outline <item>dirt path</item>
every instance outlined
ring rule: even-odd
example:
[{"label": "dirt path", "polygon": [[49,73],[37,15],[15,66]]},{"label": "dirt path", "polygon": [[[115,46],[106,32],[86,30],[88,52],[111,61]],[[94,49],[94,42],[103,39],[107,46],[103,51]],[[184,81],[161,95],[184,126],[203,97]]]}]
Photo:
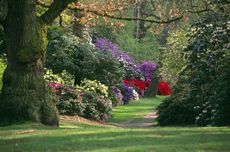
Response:
[{"label": "dirt path", "polygon": [[155,112],[151,112],[153,113],[148,113],[147,115],[142,118],[136,118],[120,123],[116,125],[123,128],[148,128],[153,126],[153,121],[157,116]]}]

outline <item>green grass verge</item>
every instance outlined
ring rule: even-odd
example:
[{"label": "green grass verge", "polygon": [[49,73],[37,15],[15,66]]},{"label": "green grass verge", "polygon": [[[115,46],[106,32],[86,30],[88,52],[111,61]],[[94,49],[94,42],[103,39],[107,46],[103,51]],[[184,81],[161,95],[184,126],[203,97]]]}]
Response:
[{"label": "green grass verge", "polygon": [[62,121],[60,128],[54,128],[31,123],[24,124],[5,127],[0,127],[0,151],[5,152],[76,152],[119,152],[129,151],[136,152],[230,152],[230,128],[221,127],[217,128],[208,127],[204,128],[194,128],[158,127],[146,129],[127,129],[104,126],[98,126],[68,121]]},{"label": "green grass verge", "polygon": [[138,119],[143,117],[147,114],[154,111],[154,110],[161,102],[166,97],[162,96],[158,96],[155,98],[144,98],[140,100],[132,102],[131,104],[124,105],[115,107],[112,112],[112,118],[108,120],[109,122],[118,123],[130,120],[131,119]]},{"label": "green grass verge", "polygon": [[[28,122],[28,123],[13,125],[12,126],[0,127],[0,152],[229,152],[230,150],[230,127],[202,127],[204,128],[196,127],[158,127],[133,129],[117,128],[119,127],[91,124],[83,123],[81,122],[62,120],[59,128],[45,126],[40,124],[32,123]],[[130,105],[126,105],[121,107],[116,107],[117,110],[114,111],[114,118],[110,120],[119,121],[125,120],[125,114],[121,115],[118,109],[125,110],[124,108],[132,113],[131,115],[127,115],[129,118],[138,117],[153,110],[152,107],[157,105],[161,97],[156,98],[158,99],[145,99],[140,102],[136,102]],[[136,110],[130,110],[134,108]],[[138,113],[138,116],[134,115]]]}]

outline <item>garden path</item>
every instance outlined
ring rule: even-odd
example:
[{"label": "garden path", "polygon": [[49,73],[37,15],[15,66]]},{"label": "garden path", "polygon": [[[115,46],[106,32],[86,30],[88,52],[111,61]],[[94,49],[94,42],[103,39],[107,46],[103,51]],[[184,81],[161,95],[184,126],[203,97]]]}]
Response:
[{"label": "garden path", "polygon": [[127,121],[116,124],[118,127],[127,128],[148,128],[153,126],[153,122],[155,118],[156,120],[157,116],[156,112],[152,112],[150,113],[149,113],[142,118],[134,118]]}]

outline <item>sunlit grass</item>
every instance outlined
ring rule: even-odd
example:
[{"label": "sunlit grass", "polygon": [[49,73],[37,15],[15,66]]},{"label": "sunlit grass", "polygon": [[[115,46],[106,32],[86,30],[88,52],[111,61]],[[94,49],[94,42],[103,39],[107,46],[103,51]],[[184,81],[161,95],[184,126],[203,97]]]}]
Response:
[{"label": "sunlit grass", "polygon": [[112,118],[108,120],[111,122],[117,123],[127,121],[134,118],[136,119],[144,117],[147,114],[154,111],[154,110],[164,98],[167,98],[163,96],[158,96],[155,98],[144,98],[138,101],[134,101],[133,103],[125,105],[115,107],[113,110],[112,114]]},{"label": "sunlit grass", "polygon": [[214,128],[210,127],[204,128],[192,128],[166,127],[160,128],[160,127],[145,129],[127,129],[104,126],[95,126],[87,124],[68,121],[62,121],[60,127],[58,128],[49,127],[32,123],[29,123],[21,125],[16,125],[9,127],[4,127],[0,128],[0,151],[7,152],[13,151],[32,152],[37,151],[35,152],[49,151],[54,152],[71,151],[92,151],[97,152],[118,151],[116,152],[124,151],[169,152],[228,152],[230,149],[229,139],[230,141],[230,128]]}]

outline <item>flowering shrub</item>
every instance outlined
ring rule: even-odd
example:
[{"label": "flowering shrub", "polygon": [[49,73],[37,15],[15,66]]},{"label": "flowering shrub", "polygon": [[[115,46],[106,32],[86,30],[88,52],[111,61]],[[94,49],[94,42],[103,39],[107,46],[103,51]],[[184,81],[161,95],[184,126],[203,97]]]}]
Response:
[{"label": "flowering shrub", "polygon": [[61,94],[56,94],[57,102],[57,107],[59,111],[59,113],[69,115],[78,115],[92,120],[103,121],[109,117],[110,117],[112,109],[112,101],[97,93],[85,90],[77,90],[73,87],[63,87],[61,90]]},{"label": "flowering shrub", "polygon": [[122,84],[122,85],[119,86],[119,90],[120,89],[123,96],[123,99],[122,99],[124,103],[124,104],[128,104],[133,98],[133,88],[127,85]]},{"label": "flowering shrub", "polygon": [[76,90],[75,88],[67,87],[63,86],[61,90],[61,93],[57,93],[56,91],[57,105],[57,107],[60,114],[73,115],[77,115],[84,116],[84,112],[85,106],[81,101],[81,100],[80,96],[81,92]]},{"label": "flowering shrub", "polygon": [[98,38],[96,41],[95,46],[99,49],[105,52],[111,52],[114,58],[120,63],[120,67],[125,70],[125,76],[123,76],[127,79],[139,78],[143,77],[142,74],[142,72],[135,66],[133,58],[128,55],[128,53],[121,51],[117,45],[104,38]]},{"label": "flowering shrub", "polygon": [[64,85],[60,83],[53,82],[49,82],[48,85],[51,89],[51,92],[61,94],[61,91]]},{"label": "flowering shrub", "polygon": [[157,64],[154,63],[150,61],[144,61],[141,63],[137,64],[136,68],[140,70],[142,72],[143,72],[145,79],[146,80],[151,80],[152,78],[152,76],[156,69],[157,68]]},{"label": "flowering shrub", "polygon": [[120,89],[116,87],[112,87],[112,90],[115,96],[116,103],[113,104],[115,105],[122,105],[123,103],[123,96]]},{"label": "flowering shrub", "polygon": [[133,59],[127,54],[129,53],[122,52],[119,48],[119,46],[109,41],[108,39],[104,38],[98,38],[96,41],[95,46],[99,49],[103,51],[110,51],[115,58],[119,60],[119,59],[123,59],[127,62],[133,62]]},{"label": "flowering shrub", "polygon": [[141,94],[146,88],[147,90],[148,85],[149,87],[150,81],[151,80],[145,81],[136,79],[133,79],[129,80],[123,80],[123,83],[126,85],[130,86],[134,88],[137,88],[138,89],[138,93]]},{"label": "flowering shrub", "polygon": [[92,80],[94,81],[85,79],[81,82],[81,84],[79,88],[80,89],[88,91],[94,93],[101,94],[99,95],[106,97],[107,99],[108,95],[108,87],[103,84],[102,85],[99,81],[95,80]]},{"label": "flowering shrub", "polygon": [[[52,70],[48,69],[45,69],[44,79],[49,83],[53,82],[52,83],[61,84],[64,84],[69,86],[73,86],[74,82],[74,80],[72,76],[73,75],[71,75],[67,72],[65,70],[61,73],[57,74],[54,74]],[[51,87],[52,87],[52,85],[51,83]]]},{"label": "flowering shrub", "polygon": [[86,118],[100,121],[104,121],[105,120],[109,117],[110,117],[112,110],[112,101],[107,98],[105,98],[102,96],[101,95],[86,91],[83,95],[82,102],[85,106],[84,115],[82,115]]},{"label": "flowering shrub", "polygon": [[163,81],[160,81],[158,85],[158,92],[161,96],[162,95],[166,96],[171,94],[172,92],[171,88],[170,88],[169,84]]}]

